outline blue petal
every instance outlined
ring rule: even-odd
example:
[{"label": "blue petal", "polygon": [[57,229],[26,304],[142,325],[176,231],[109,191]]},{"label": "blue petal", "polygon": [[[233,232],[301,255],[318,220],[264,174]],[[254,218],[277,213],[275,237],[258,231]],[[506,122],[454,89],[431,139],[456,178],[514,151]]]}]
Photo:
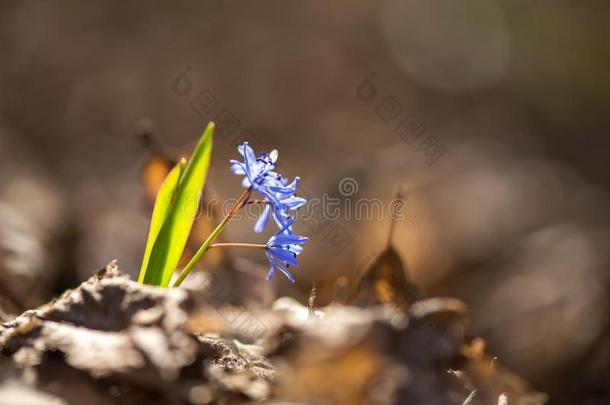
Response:
[{"label": "blue petal", "polygon": [[300,244],[309,242],[309,238],[305,236],[301,236],[292,234],[282,234],[274,236],[272,244],[275,245]]},{"label": "blue petal", "polygon": [[274,185],[270,185],[269,189],[275,193],[279,194],[283,196],[288,197],[294,194],[298,185],[300,181],[300,177],[296,177],[294,181],[289,185],[287,179],[283,178],[279,180],[278,179]]},{"label": "blue petal", "polygon": [[285,229],[284,232],[287,233],[292,233],[292,225],[287,222],[293,220],[288,213],[283,210],[276,205],[274,207],[273,216],[276,223],[280,229]]},{"label": "blue petal", "polygon": [[277,182],[274,184],[269,184],[269,190],[275,193],[279,194],[283,196],[288,196],[294,194],[295,191],[296,190],[278,183],[278,180],[274,180]]},{"label": "blue petal", "polygon": [[295,191],[300,182],[300,177],[297,176],[290,185],[287,186]]},{"label": "blue petal", "polygon": [[248,148],[247,143],[248,142],[244,142],[243,147],[245,173],[248,178],[252,177],[252,162],[249,160],[248,155],[246,152],[246,148]]},{"label": "blue petal", "polygon": [[268,203],[255,224],[254,231],[255,233],[259,233],[263,231],[267,225],[269,221],[271,212],[271,207]]},{"label": "blue petal", "polygon": [[272,263],[274,267],[278,269],[293,283],[295,282],[295,280],[290,272],[280,263],[276,260],[272,260]]},{"label": "blue petal", "polygon": [[288,208],[293,210],[298,208],[305,204],[307,202],[304,198],[293,196],[282,200],[281,203],[287,207]]},{"label": "blue petal", "polygon": [[273,276],[275,272],[275,267],[272,265],[271,265],[267,275],[266,278],[266,280],[270,280]]},{"label": "blue petal", "polygon": [[247,142],[244,142],[244,161],[246,168],[246,172],[248,177],[252,177],[251,181],[259,173],[256,173],[257,164],[256,157],[254,153],[252,148],[248,146]]},{"label": "blue petal", "polygon": [[291,273],[288,270],[281,266],[278,266],[279,270],[288,278],[291,283],[295,283],[295,280]]},{"label": "blue petal", "polygon": [[295,253],[294,253],[287,249],[283,248],[271,248],[271,253],[274,257],[282,262],[288,263],[289,264],[293,266],[298,266],[298,262],[295,257]]},{"label": "blue petal", "polygon": [[237,175],[245,175],[245,169],[243,163],[239,162],[235,160],[231,160],[230,162],[231,164],[230,171]]},{"label": "blue petal", "polygon": [[277,260],[267,251],[266,253],[271,265],[267,276],[267,280],[268,280],[274,275],[275,269],[279,269],[293,284],[295,281],[291,273]]}]

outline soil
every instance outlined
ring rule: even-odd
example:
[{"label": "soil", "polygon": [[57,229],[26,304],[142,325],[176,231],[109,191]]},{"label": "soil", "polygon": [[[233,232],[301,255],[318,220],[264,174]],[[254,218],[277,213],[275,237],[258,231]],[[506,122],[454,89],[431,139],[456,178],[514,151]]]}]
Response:
[{"label": "soil", "polygon": [[119,271],[115,263],[111,263],[80,285],[36,309],[30,310],[3,324],[0,332],[2,383],[0,387],[0,403],[55,404],[233,404],[237,403],[404,404],[544,404],[547,396],[531,389],[527,383],[487,355],[482,339],[469,337],[467,307],[457,299],[440,297],[414,300],[405,310],[389,304],[362,307],[335,304],[322,308],[302,305],[290,298],[280,298],[268,309],[210,304],[205,292],[185,289],[163,289],[139,284]]}]

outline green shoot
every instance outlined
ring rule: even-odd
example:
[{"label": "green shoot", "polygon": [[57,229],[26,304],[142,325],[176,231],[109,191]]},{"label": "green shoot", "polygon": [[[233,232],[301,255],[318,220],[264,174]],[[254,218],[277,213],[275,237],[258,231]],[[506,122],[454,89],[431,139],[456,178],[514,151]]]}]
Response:
[{"label": "green shoot", "polygon": [[194,222],[202,190],[205,184],[211,156],[213,131],[215,127],[213,123],[209,123],[185,167],[183,162],[179,163],[168,175],[158,193],[153,212],[149,234],[139,278],[141,283],[167,287],[182,255],[192,226]]},{"label": "green shoot", "polygon": [[161,228],[166,219],[181,176],[186,163],[186,159],[182,159],[169,173],[162,184],[158,192],[153,210],[148,238],[142,264],[139,275],[139,282],[143,283],[145,278],[152,249]]}]

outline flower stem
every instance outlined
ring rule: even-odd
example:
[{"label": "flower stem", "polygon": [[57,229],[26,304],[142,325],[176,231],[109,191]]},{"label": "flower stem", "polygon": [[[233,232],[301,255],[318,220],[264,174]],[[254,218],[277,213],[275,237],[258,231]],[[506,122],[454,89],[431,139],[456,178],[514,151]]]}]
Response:
[{"label": "flower stem", "polygon": [[212,232],[187,264],[174,283],[172,287],[178,287],[188,275],[199,261],[203,255],[211,246],[214,241],[228,222],[248,201],[252,193],[252,188],[250,187],[242,193],[240,197],[225,217],[220,223]]},{"label": "flower stem", "polygon": [[262,244],[242,243],[214,243],[209,246],[208,249],[217,248],[242,248],[261,249],[265,249],[266,245]]}]

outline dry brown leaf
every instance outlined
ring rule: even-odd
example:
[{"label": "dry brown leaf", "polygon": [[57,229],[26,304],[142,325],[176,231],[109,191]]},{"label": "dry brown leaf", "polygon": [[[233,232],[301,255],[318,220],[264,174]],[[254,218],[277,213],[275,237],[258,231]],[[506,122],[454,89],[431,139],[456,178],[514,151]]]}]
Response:
[{"label": "dry brown leaf", "polygon": [[360,281],[357,289],[356,304],[367,306],[381,304],[393,304],[401,310],[406,311],[411,303],[417,298],[417,291],[414,285],[407,280],[406,269],[400,256],[394,247],[390,244],[379,256],[372,264]]}]

